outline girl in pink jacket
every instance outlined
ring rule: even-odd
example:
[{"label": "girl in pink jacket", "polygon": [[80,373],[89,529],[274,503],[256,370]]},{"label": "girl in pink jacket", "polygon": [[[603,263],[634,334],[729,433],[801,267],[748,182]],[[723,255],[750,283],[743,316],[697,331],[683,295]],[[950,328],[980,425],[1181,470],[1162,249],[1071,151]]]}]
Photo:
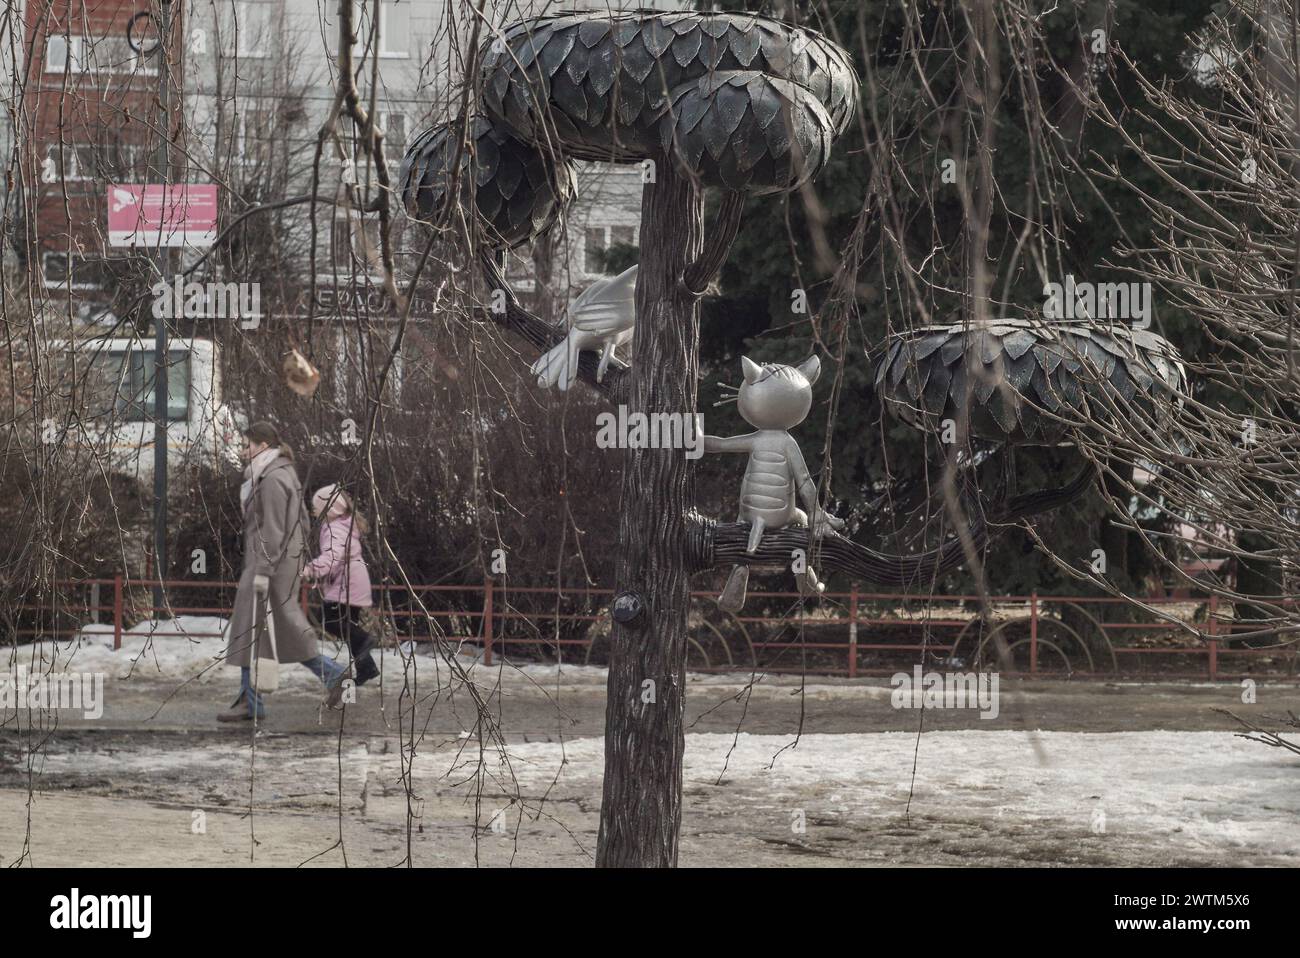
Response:
[{"label": "girl in pink jacket", "polygon": [[303,577],[314,581],[323,598],[323,624],[325,629],[348,644],[356,667],[355,683],[360,686],[380,673],[370,653],[375,641],[360,625],[360,609],[372,606],[371,582],[361,551],[361,538],[367,531],[365,520],[353,511],[351,498],[337,483],[317,490],[312,499],[313,513],[323,520],[320,529],[320,554],[306,566]]}]

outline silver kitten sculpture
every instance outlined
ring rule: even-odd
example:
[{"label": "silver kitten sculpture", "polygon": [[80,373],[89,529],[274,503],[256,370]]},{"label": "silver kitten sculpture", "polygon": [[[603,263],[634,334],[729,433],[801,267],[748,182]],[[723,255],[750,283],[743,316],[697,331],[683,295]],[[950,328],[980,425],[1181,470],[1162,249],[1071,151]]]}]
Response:
[{"label": "silver kitten sculpture", "polygon": [[[757,364],[742,356],[743,382],[735,399],[741,416],[758,430],[747,435],[724,438],[705,435],[704,451],[748,453],[749,459],[741,490],[738,521],[751,523],[746,552],[753,555],[760,544],[764,531],[794,525],[807,527],[812,515],[815,533],[821,535],[826,528],[843,529],[844,521],[818,508],[817,491],[799,447],[787,431],[805,420],[812,404],[812,387],[820,373],[820,360],[814,355],[799,365]],[[734,566],[717,604],[726,611],[737,612],[745,602],[749,570],[747,564]],[[811,565],[796,577],[801,593],[809,594],[825,591]],[[797,506],[801,498],[807,511]]]},{"label": "silver kitten sculpture", "polygon": [[577,297],[566,313],[569,329],[566,338],[535,362],[531,370],[542,388],[557,386],[563,392],[573,384],[579,370],[579,353],[584,350],[600,350],[602,354],[596,377],[599,383],[615,356],[616,347],[631,342],[635,326],[635,296],[638,267],[634,266],[614,277],[599,280]]}]

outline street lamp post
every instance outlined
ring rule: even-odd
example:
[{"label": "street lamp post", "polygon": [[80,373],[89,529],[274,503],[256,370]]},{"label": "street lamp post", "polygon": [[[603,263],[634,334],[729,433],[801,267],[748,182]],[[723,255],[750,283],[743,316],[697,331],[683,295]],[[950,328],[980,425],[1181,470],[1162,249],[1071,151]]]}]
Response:
[{"label": "street lamp post", "polygon": [[[154,381],[154,534],[155,580],[153,587],[153,604],[156,616],[164,606],[163,581],[167,564],[166,534],[167,520],[168,414],[167,338],[166,317],[158,314],[155,318]],[[169,177],[170,98],[170,74],[167,45],[171,29],[171,0],[159,0],[159,37],[153,52],[158,56],[159,143],[156,163],[166,202],[166,189]],[[158,266],[163,284],[170,284],[171,260],[169,247],[163,244],[161,234],[158,252]]]}]

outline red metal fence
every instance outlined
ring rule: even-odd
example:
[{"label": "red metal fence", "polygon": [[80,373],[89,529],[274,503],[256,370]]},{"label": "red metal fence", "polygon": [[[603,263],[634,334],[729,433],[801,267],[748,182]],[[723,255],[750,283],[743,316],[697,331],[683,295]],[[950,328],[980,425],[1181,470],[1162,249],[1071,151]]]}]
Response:
[{"label": "red metal fence", "polygon": [[[993,617],[980,617],[978,596],[877,593],[854,590],[824,593],[821,603],[800,604],[798,615],[726,615],[715,608],[713,592],[693,592],[692,671],[762,670],[849,676],[891,674],[898,670],[900,654],[961,668],[980,660],[1008,675],[1076,677],[1130,675],[1218,680],[1263,673],[1295,675],[1297,647],[1245,648],[1226,635],[1232,624],[1216,599],[1146,598],[1144,604],[1167,610],[1168,620],[1108,621],[1088,609],[1126,602],[1122,599],[1072,596],[993,596]],[[487,578],[481,584],[377,586],[376,599],[399,594],[402,603],[382,602],[384,622],[399,639],[428,641],[429,633],[417,633],[416,626],[432,619],[449,639],[480,645],[485,665],[513,646],[543,646],[566,661],[591,661],[602,635],[576,635],[582,624],[605,620],[613,590],[584,587],[509,587]],[[119,577],[58,582],[55,587],[87,591],[87,602],[61,600],[64,618],[86,617],[96,622],[110,613],[114,648],[121,648],[127,612],[146,619],[154,614],[230,616],[230,605],[172,604],[161,611],[129,594],[153,586],[153,581]],[[236,582],[164,581],[170,597],[196,590],[233,596]],[[786,608],[797,606],[798,593],[750,592],[751,609],[770,599],[786,600]],[[21,627],[16,632],[25,637],[70,637],[78,626],[60,629]],[[1204,660],[1197,669],[1149,667],[1163,656]],[[540,597],[557,600],[555,610],[524,610],[518,607]],[[559,601],[581,599],[591,612],[559,611]],[[50,613],[52,602],[20,604],[19,609]],[[798,663],[780,661],[789,652],[800,653]],[[310,605],[305,583],[300,597],[305,611]],[[193,637],[216,636],[220,633],[186,632]],[[999,644],[1011,660],[994,656]],[[552,626],[548,636],[537,625],[542,621]],[[1228,659],[1240,666],[1224,669]]]}]

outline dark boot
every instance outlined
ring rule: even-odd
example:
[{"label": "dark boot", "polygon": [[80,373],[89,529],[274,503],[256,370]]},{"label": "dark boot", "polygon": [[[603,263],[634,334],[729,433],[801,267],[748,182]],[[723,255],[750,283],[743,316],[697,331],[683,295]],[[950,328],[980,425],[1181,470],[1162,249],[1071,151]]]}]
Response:
[{"label": "dark boot", "polygon": [[228,710],[218,713],[216,717],[218,722],[235,722],[248,721],[252,719],[251,711],[247,702],[245,693],[241,692],[239,696],[232,704]]},{"label": "dark boot", "polygon": [[379,675],[380,671],[373,659],[368,653],[365,653],[355,660],[356,668],[356,674],[355,685],[360,686]]},{"label": "dark boot", "polygon": [[349,645],[356,675],[355,684],[360,686],[379,675],[379,670],[369,652],[377,645],[376,640],[361,628],[356,619],[358,612],[354,609],[350,611],[353,617],[349,634]]}]

